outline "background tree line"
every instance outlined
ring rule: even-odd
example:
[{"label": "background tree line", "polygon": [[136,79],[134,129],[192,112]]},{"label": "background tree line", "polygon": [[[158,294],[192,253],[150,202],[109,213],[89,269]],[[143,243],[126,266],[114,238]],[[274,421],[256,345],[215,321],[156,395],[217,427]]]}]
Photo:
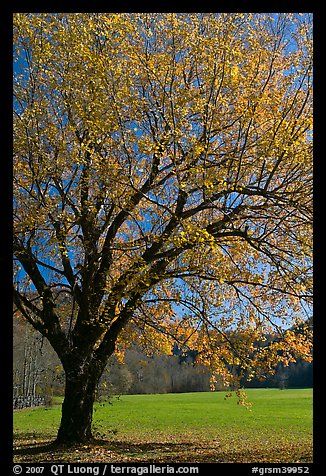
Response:
[{"label": "background tree line", "polygon": [[[123,362],[113,355],[109,360],[98,387],[98,397],[102,398],[108,395],[127,394],[168,393],[210,391],[210,385],[211,371],[205,366],[196,364],[196,351],[182,350],[176,344],[171,351],[171,355],[158,354],[150,356],[146,355],[135,343],[131,348],[126,351]],[[42,395],[50,398],[56,395],[64,395],[64,374],[60,361],[46,340],[38,333],[17,319],[14,324],[14,396],[33,396]],[[250,380],[243,378],[240,383],[247,388],[263,387],[292,388],[313,387],[313,363],[299,359],[295,362],[290,362],[287,367],[282,363],[278,363],[275,374],[266,375],[263,380],[256,378]],[[217,376],[216,390],[227,390]]]}]

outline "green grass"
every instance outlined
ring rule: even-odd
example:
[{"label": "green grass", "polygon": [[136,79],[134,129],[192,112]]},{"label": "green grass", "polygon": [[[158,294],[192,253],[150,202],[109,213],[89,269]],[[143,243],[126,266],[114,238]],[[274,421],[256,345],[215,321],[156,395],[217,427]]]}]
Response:
[{"label": "green grass", "polygon": [[[35,450],[39,444],[48,442],[55,437],[60,420],[61,406],[56,405],[48,409],[44,408],[14,412],[14,430],[17,450],[16,461],[56,461],[57,458],[71,462],[78,461],[117,461],[212,462],[216,461],[263,462],[312,462],[312,389],[281,390],[273,389],[248,389],[247,394],[252,406],[250,410],[238,404],[235,396],[225,400],[225,392],[154,395],[126,395],[113,400],[113,404],[96,404],[94,412],[94,433],[102,440],[91,446],[87,445],[83,450],[70,451],[68,455]],[[33,449],[35,454],[31,455]]]}]

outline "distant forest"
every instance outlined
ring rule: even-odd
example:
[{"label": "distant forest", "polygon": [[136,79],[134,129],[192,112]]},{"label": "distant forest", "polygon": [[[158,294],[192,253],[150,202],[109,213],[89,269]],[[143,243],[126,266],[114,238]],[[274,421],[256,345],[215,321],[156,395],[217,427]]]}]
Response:
[{"label": "distant forest", "polygon": [[[172,393],[209,391],[211,374],[208,368],[201,365],[196,365],[196,351],[182,351],[176,344],[169,355],[158,354],[150,357],[146,355],[135,345],[126,351],[123,364],[114,356],[110,358],[99,385],[98,392],[99,397],[121,394]],[[19,320],[15,320],[14,327],[14,396],[40,395],[50,397],[54,395],[63,395],[64,389],[64,375],[60,361],[48,343],[41,335]],[[279,364],[274,375],[269,375],[263,380],[254,379],[250,381],[242,380],[241,385],[246,388],[259,387],[296,388],[313,387],[313,364],[299,359],[296,363],[291,363],[285,368],[283,364]],[[217,390],[226,390],[221,382],[217,382]]]}]

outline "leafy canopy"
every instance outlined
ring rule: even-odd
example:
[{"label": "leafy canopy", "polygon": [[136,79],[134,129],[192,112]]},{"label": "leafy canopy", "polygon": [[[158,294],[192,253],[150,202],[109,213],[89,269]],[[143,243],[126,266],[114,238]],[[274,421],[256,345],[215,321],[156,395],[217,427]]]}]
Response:
[{"label": "leafy canopy", "polygon": [[[118,353],[134,339],[145,348],[170,351],[172,339],[199,351],[198,360],[209,365],[229,383],[234,366],[259,375],[280,360],[287,362],[299,355],[310,358],[309,333],[294,334],[290,326],[297,325],[307,316],[311,292],[312,66],[311,18],[306,14],[186,14],[164,13],[118,14],[86,13],[24,14],[14,16],[14,207],[15,303],[26,319],[49,339],[59,355],[77,350],[81,354],[109,354],[113,342]],[[270,345],[261,346],[267,335],[277,332],[278,339]]]}]

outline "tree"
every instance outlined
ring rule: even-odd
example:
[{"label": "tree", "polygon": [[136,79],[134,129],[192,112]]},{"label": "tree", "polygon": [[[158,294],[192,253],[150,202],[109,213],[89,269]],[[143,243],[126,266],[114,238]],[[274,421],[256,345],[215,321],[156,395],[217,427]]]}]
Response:
[{"label": "tree", "polygon": [[13,333],[13,355],[14,397],[20,397],[37,396],[46,397],[47,402],[51,402],[51,398],[54,393],[59,394],[63,386],[61,366],[57,356],[48,342],[41,334],[33,329],[26,321],[15,319]]},{"label": "tree", "polygon": [[[24,13],[14,17],[14,301],[22,316],[51,343],[62,363],[66,378],[62,417],[57,440],[67,444],[91,439],[92,411],[96,388],[109,356],[123,351],[132,340],[149,350],[171,351],[172,340],[198,352],[197,362],[210,365],[226,384],[234,378],[233,364],[251,372],[287,359],[289,349],[309,360],[310,342],[308,333],[297,341],[287,326],[303,320],[308,313],[311,289],[312,72],[311,20],[309,14],[180,14]],[[252,352],[264,333],[279,333],[278,345],[262,347],[261,352]],[[62,293],[66,295],[65,305],[59,304]]]}]

